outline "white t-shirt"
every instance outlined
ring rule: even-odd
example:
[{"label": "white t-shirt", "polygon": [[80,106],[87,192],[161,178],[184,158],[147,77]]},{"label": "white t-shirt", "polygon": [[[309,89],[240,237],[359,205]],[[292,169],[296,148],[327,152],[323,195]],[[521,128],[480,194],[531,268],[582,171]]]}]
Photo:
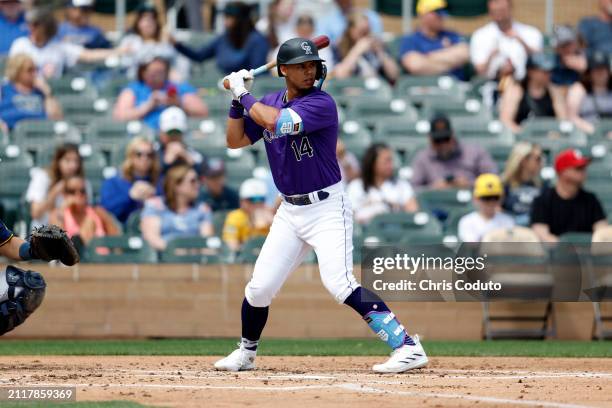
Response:
[{"label": "white t-shirt", "polygon": [[[487,72],[487,77],[493,79],[500,67],[502,67],[507,59],[510,59],[515,70],[513,75],[518,81],[525,77],[526,69],[526,65],[528,56],[527,52],[519,40],[507,36],[501,31],[496,23],[490,22],[473,33],[470,43],[470,57],[472,64],[477,65],[484,64],[495,49],[499,49],[499,53],[492,59]],[[512,22],[512,28],[517,34],[531,49],[541,51],[543,46],[543,39],[542,35],[537,28],[517,22]]]},{"label": "white t-shirt", "polygon": [[414,197],[414,192],[410,184],[403,180],[398,180],[394,181],[388,180],[383,183],[379,188],[372,187],[366,192],[364,189],[363,180],[359,178],[352,181],[348,184],[347,192],[353,208],[356,221],[360,223],[366,223],[374,217],[379,214],[390,212],[395,208],[403,208],[408,201]]},{"label": "white t-shirt", "polygon": [[492,219],[485,219],[477,212],[475,211],[462,217],[459,222],[458,231],[459,239],[463,242],[480,242],[483,236],[490,231],[502,228],[511,228],[515,225],[513,218],[499,211]]},{"label": "white t-shirt", "polygon": [[21,53],[27,54],[33,59],[36,66],[46,74],[48,73],[46,66],[53,67],[51,78],[60,78],[66,68],[74,66],[78,61],[83,50],[82,46],[53,39],[47,42],[44,46],[40,48],[33,44],[29,37],[21,37],[14,40],[9,51],[9,56]]}]

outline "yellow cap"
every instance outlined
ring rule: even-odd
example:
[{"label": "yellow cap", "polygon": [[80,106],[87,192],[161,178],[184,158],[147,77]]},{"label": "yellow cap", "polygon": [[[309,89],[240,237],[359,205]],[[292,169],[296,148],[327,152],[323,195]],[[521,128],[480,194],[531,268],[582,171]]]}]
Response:
[{"label": "yellow cap", "polygon": [[419,0],[417,6],[416,11],[419,16],[436,10],[443,9],[447,7],[447,2],[444,0]]},{"label": "yellow cap", "polygon": [[485,174],[481,174],[475,181],[473,195],[478,198],[490,196],[502,196],[504,191],[502,183],[500,178],[495,174],[487,173]]}]

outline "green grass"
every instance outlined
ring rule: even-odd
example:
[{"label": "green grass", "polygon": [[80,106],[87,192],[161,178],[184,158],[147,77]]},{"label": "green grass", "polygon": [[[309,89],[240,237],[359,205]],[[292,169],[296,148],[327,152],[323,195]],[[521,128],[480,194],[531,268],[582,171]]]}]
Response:
[{"label": "green grass", "polygon": [[136,403],[127,401],[107,401],[103,402],[91,401],[85,402],[59,402],[55,403],[49,402],[4,402],[0,405],[4,408],[45,408],[49,407],[54,408],[144,408],[147,406]]},{"label": "green grass", "polygon": [[[160,340],[0,340],[0,355],[155,355],[180,356],[225,355],[236,346],[236,339],[164,339]],[[433,341],[424,341],[424,345],[429,355],[434,356],[518,356],[541,357],[612,357],[612,342],[556,341]],[[300,356],[307,355],[318,356],[355,356],[386,355],[389,351],[384,343],[376,339],[263,339],[257,354],[262,355],[287,356]]]}]

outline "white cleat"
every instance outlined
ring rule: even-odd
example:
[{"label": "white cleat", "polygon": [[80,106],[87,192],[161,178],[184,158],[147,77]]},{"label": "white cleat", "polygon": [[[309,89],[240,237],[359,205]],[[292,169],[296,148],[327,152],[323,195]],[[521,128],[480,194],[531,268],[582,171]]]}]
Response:
[{"label": "white cleat", "polygon": [[415,344],[414,346],[410,345],[405,345],[393,351],[390,358],[385,363],[373,365],[373,371],[380,373],[399,373],[414,369],[425,367],[428,363],[428,359],[417,335],[412,337]]},{"label": "white cleat", "polygon": [[214,366],[217,370],[224,371],[234,371],[232,372],[251,370],[255,369],[254,359],[255,361],[256,351],[249,350],[244,348],[240,345],[240,347],[224,358],[215,362]]}]

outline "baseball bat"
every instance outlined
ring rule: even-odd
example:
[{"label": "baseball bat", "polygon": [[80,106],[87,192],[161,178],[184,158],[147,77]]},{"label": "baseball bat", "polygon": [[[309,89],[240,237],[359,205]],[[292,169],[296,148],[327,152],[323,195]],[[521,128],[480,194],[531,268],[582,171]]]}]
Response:
[{"label": "baseball bat", "polygon": [[[329,46],[330,42],[329,37],[325,35],[321,35],[312,39],[312,41],[319,50],[328,46]],[[267,63],[266,64],[252,70],[253,72],[253,76],[257,76],[275,67],[276,65],[276,60],[272,60]],[[226,78],[223,83],[224,88],[228,90],[230,89],[229,82]]]}]

